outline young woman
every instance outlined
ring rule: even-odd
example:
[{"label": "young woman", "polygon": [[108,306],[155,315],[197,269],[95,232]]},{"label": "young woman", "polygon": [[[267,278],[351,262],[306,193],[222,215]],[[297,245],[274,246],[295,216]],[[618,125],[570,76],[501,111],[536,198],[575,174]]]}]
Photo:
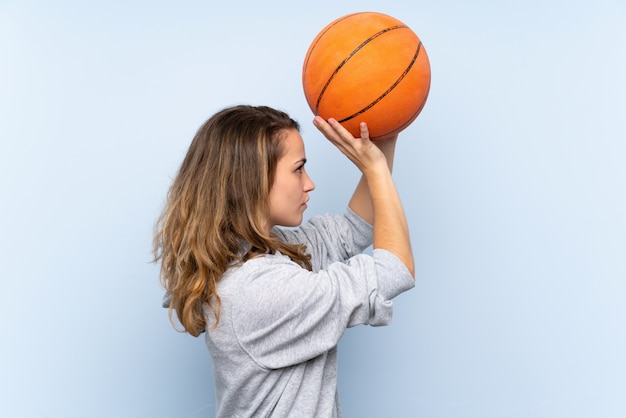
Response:
[{"label": "young woman", "polygon": [[[392,317],[392,298],[414,286],[413,261],[406,218],[391,176],[395,139],[370,142],[366,123],[361,124],[361,138],[355,138],[335,120],[316,117],[312,123],[361,170],[362,176],[343,216],[316,216],[301,226],[303,214],[314,186],[305,169],[306,155],[298,124],[286,114],[268,107],[236,106],[219,111],[199,129],[169,191],[165,208],[157,224],[155,239],[155,258],[161,261],[161,278],[167,293],[166,303],[188,333],[198,337],[203,331],[213,362],[218,417],[340,417],[337,393],[337,345],[346,328],[360,324],[387,325]],[[372,255],[361,254],[373,242]]]}]

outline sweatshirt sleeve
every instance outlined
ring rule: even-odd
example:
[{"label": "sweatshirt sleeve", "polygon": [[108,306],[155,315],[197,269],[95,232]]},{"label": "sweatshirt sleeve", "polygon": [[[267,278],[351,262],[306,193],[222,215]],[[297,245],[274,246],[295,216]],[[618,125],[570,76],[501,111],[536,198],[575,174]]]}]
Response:
[{"label": "sweatshirt sleeve", "polygon": [[359,254],[342,263],[333,263],[326,269],[315,273],[302,269],[286,257],[279,255],[251,260],[241,267],[239,273],[247,276],[236,291],[239,296],[230,317],[231,325],[241,347],[259,366],[270,369],[290,366],[313,358],[336,346],[347,327],[363,324],[378,326],[390,324],[392,316],[392,298],[414,286],[414,281],[406,268],[396,256],[384,250],[375,250],[372,255]]},{"label": "sweatshirt sleeve", "polygon": [[372,244],[373,227],[348,207],[343,215],[331,215],[315,216],[296,229],[275,228],[273,232],[284,241],[290,243],[301,243],[307,245],[307,251],[311,254],[314,272],[325,268],[333,262],[344,261],[353,256],[360,253]]}]

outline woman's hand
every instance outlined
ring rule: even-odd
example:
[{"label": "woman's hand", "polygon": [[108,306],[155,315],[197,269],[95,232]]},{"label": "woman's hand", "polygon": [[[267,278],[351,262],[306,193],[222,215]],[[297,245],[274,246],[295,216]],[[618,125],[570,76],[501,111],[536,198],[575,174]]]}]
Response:
[{"label": "woman's hand", "polygon": [[367,176],[368,172],[378,170],[387,165],[384,149],[389,147],[389,145],[381,144],[377,146],[369,138],[369,132],[366,123],[362,122],[360,125],[360,138],[356,138],[348,131],[336,120],[331,118],[327,121],[317,115],[312,122],[322,133],[333,144],[356,165],[363,174]]}]

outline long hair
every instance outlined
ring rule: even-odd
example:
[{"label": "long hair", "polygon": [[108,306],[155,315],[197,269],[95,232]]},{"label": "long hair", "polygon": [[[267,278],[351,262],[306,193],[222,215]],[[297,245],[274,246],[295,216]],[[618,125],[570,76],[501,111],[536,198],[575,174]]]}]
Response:
[{"label": "long hair", "polygon": [[202,125],[195,136],[167,195],[165,206],[155,226],[154,245],[154,261],[161,261],[160,275],[162,284],[171,296],[169,312],[171,321],[174,310],[185,331],[197,337],[207,326],[204,310],[207,303],[215,314],[215,327],[219,323],[220,299],[217,293],[217,283],[228,268],[260,255],[281,252],[306,269],[311,270],[310,258],[304,245],[287,244],[265,231],[269,210],[268,196],[273,183],[277,163],[284,151],[283,140],[285,133],[292,129],[299,130],[299,125],[285,113],[268,107],[240,105],[224,109],[213,116]]}]

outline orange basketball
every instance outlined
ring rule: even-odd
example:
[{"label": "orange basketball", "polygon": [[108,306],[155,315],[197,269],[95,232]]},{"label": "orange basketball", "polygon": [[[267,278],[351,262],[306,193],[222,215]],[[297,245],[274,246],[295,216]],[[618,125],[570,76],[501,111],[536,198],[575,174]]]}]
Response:
[{"label": "orange basketball", "polygon": [[355,136],[360,136],[359,122],[367,122],[372,140],[384,139],[400,132],[412,123],[421,111],[427,99],[430,86],[430,66],[427,54],[418,36],[402,22],[385,14],[370,12],[363,12],[343,16],[330,23],[318,34],[309,47],[304,61],[302,77],[305,96],[313,113],[326,119],[335,118]]}]

